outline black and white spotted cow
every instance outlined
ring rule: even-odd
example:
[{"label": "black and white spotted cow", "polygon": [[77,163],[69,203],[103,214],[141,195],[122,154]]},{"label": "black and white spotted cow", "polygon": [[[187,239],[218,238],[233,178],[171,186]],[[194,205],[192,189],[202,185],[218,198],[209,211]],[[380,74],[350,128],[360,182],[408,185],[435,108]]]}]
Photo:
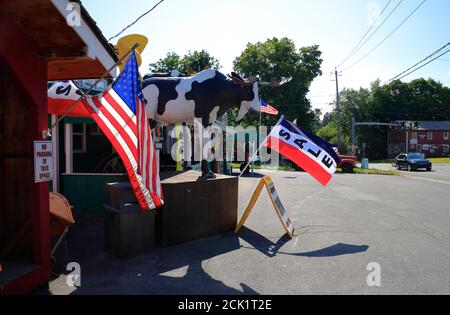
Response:
[{"label": "black and white spotted cow", "polygon": [[[275,86],[280,85],[281,80],[276,80],[269,83],[259,83],[256,77],[246,80],[234,73],[228,78],[217,70],[210,69],[201,72],[191,77],[181,77],[151,76],[143,81],[143,93],[147,102],[146,106],[148,117],[163,124],[173,124],[180,123],[193,124],[195,119],[201,119],[203,126],[208,127],[231,108],[239,107],[237,121],[242,120],[247,113],[259,113],[261,108],[259,94],[259,84]],[[211,173],[207,175],[206,161],[202,161],[202,168],[203,176],[212,177]]]},{"label": "black and white spotted cow", "polygon": [[217,70],[210,69],[201,72],[191,77],[150,77],[143,81],[143,92],[147,102],[147,113],[149,117],[163,124],[188,123],[189,124],[193,123],[195,118],[201,119],[204,127],[207,127],[228,111],[228,109],[235,107],[239,107],[239,114],[236,120],[240,120],[249,112],[260,112],[259,88],[257,80],[244,80],[236,74],[232,74],[231,80]]},{"label": "black and white spotted cow", "polygon": [[143,79],[145,80],[153,78],[158,78],[177,77],[185,77],[187,76],[183,74],[177,70],[172,70],[166,73],[150,73],[144,76]]}]

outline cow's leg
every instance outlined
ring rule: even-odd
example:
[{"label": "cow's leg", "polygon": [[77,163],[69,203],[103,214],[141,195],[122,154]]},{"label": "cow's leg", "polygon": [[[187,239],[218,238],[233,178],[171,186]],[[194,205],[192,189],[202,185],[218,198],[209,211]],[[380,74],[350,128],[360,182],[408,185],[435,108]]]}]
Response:
[{"label": "cow's leg", "polygon": [[[205,180],[212,179],[216,178],[216,175],[209,169],[207,161],[203,155],[203,151],[205,143],[209,143],[211,139],[205,139],[204,134],[210,123],[209,120],[209,116],[207,117],[202,118],[202,124],[204,129],[202,135],[203,140],[202,143],[201,150],[202,148],[202,159],[201,166],[202,174],[201,179]],[[208,136],[210,137],[209,133]]]}]

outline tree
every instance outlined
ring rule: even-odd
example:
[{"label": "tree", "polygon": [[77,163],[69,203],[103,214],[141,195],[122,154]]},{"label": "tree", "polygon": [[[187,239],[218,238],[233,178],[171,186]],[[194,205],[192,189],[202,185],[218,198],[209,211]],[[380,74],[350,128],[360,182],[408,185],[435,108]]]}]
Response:
[{"label": "tree", "polygon": [[337,141],[337,133],[338,135],[337,127],[336,123],[333,121],[324,126],[320,129],[318,130],[317,135],[319,137],[331,143],[336,143]]},{"label": "tree", "polygon": [[[279,109],[282,114],[292,121],[298,119],[300,125],[304,128],[314,131],[316,119],[316,114],[311,108],[310,101],[306,98],[311,82],[319,75],[321,75],[321,63],[322,65],[321,53],[318,46],[305,47],[297,49],[293,41],[287,38],[273,38],[263,42],[259,42],[255,44],[249,43],[240,56],[235,59],[234,64],[235,71],[246,77],[258,75],[262,81],[269,81],[274,77],[284,76],[285,77],[292,77],[292,81],[284,86],[277,88],[261,87],[261,93],[262,99]],[[263,124],[268,125],[276,123],[277,118],[275,118],[263,115]]]},{"label": "tree", "polygon": [[216,58],[212,56],[205,50],[190,52],[187,53],[182,60],[182,62],[184,69],[185,74],[190,67],[196,73],[206,69],[214,69],[218,70],[221,67],[219,62]]},{"label": "tree", "polygon": [[164,73],[168,72],[172,70],[177,70],[182,73],[188,74],[191,70],[195,72],[199,72],[203,70],[212,68],[215,69],[220,69],[220,64],[218,60],[214,57],[210,55],[206,50],[190,52],[190,51],[183,57],[174,52],[168,53],[166,57],[159,60],[155,63],[150,64],[150,71],[157,73],[160,72]]},{"label": "tree", "polygon": [[329,113],[325,113],[321,123],[321,127],[324,127],[330,123],[331,123],[335,113],[327,112]]},{"label": "tree", "polygon": [[166,73],[172,70],[177,70],[181,72],[182,72],[183,66],[182,58],[177,54],[174,52],[170,53],[168,53],[165,58],[159,60],[155,63],[150,64],[150,71],[154,72],[155,73]]},{"label": "tree", "polygon": [[[421,121],[422,120],[450,120],[450,89],[431,79],[418,79],[407,83],[399,81],[394,81],[386,85],[380,85],[380,81],[376,81],[372,83],[370,89],[345,89],[341,94],[342,126],[343,136],[350,137],[351,133],[351,121],[353,117],[358,121],[389,123],[394,121],[401,120]],[[366,155],[372,159],[383,159],[387,157],[387,147],[388,133],[389,129],[385,127],[358,127],[357,132],[357,144],[367,143]],[[335,121],[335,114],[331,112],[332,120]]]}]

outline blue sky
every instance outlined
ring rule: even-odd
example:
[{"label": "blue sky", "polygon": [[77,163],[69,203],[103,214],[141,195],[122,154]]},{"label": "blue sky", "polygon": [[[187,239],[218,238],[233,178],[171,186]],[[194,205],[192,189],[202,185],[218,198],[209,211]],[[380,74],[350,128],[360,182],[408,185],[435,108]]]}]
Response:
[{"label": "blue sky", "polygon": [[[123,35],[136,33],[146,35],[149,39],[149,43],[143,55],[142,73],[146,73],[149,64],[173,51],[183,55],[189,50],[206,50],[219,59],[225,73],[232,70],[232,62],[244,49],[248,42],[263,41],[274,36],[292,38],[298,47],[318,44],[323,54],[323,76],[314,80],[310,93],[311,101],[314,108],[320,108],[325,112],[332,109],[327,103],[333,100],[335,91],[335,84],[329,74],[349,53],[369,27],[388,0],[373,1],[358,0],[167,0]],[[340,80],[340,88],[368,87],[370,82],[379,78],[383,81],[387,80],[411,66],[450,41],[450,0],[427,0],[421,8],[393,35],[370,56],[354,67],[342,73]],[[113,36],[159,1],[155,0],[82,0],[84,4],[107,38]],[[342,68],[346,68],[368,52],[392,31],[423,0],[404,0],[398,9],[369,42],[351,59]],[[403,80],[407,81],[419,77],[431,77],[450,87],[450,52],[442,60],[438,60]],[[393,0],[382,19],[400,0]]]}]

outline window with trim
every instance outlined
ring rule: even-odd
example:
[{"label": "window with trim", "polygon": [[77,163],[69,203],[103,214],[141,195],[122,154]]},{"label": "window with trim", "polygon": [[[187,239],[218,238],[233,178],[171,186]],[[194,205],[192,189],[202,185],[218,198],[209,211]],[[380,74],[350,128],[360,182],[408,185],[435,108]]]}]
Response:
[{"label": "window with trim", "polygon": [[73,142],[73,153],[86,153],[86,124],[73,124],[72,126]]},{"label": "window with trim", "polygon": [[444,132],[444,140],[449,140],[449,132]]},{"label": "window with trim", "polygon": [[417,139],[418,138],[417,133],[418,132],[412,132],[412,139]]},{"label": "window with trim", "polygon": [[449,152],[449,146],[448,145],[444,145],[443,148],[443,153],[444,153],[448,154]]},{"label": "window with trim", "polygon": [[432,132],[428,132],[427,135],[427,140],[433,140],[433,133]]}]

